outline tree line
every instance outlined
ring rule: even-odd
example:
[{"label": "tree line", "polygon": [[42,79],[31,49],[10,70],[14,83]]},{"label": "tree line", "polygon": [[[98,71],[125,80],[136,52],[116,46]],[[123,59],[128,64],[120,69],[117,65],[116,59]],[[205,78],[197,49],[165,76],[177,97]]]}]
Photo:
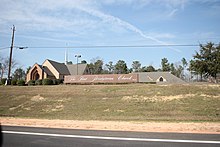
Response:
[{"label": "tree line", "polygon": [[[195,75],[200,77],[200,81],[204,78],[210,77],[213,78],[214,82],[217,82],[217,78],[220,73],[220,45],[215,45],[214,43],[210,42],[204,45],[200,45],[200,50],[195,52],[195,55],[193,55],[193,59],[188,62],[185,58],[182,58],[179,62],[173,63],[169,63],[168,59],[166,58],[161,59],[161,68],[157,69],[151,65],[147,66],[142,66],[142,65],[139,60],[138,62],[137,60],[132,62],[132,64],[131,68],[128,68],[127,63],[123,60],[119,60],[114,64],[112,60],[107,63],[105,65],[103,60],[98,58],[92,59],[89,64],[88,62],[84,60],[81,61],[81,64],[87,64],[88,66],[89,74],[123,74],[139,72],[150,72],[163,71],[170,72],[174,75],[180,78],[185,79],[186,79],[187,75],[186,70],[187,72],[188,70],[191,75],[190,79],[191,78]],[[25,70],[21,68],[16,68],[18,64],[13,59],[12,64],[12,68],[14,68],[15,69],[13,75],[12,73],[12,78],[17,80],[21,80],[21,79],[25,80],[26,75],[30,69],[31,67],[30,66]],[[0,78],[3,79],[3,76],[8,74],[8,68],[9,58],[6,58],[0,57]],[[69,62],[70,65],[73,62]]]}]

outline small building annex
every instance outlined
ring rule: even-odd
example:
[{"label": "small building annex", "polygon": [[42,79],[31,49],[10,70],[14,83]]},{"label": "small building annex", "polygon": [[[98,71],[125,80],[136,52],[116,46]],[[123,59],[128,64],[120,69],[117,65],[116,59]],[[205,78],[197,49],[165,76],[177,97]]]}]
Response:
[{"label": "small building annex", "polygon": [[30,81],[31,80],[46,79],[44,78],[55,79],[64,79],[64,76],[69,75],[81,75],[86,74],[88,73],[88,69],[87,64],[67,64],[61,63],[47,59],[42,63],[44,64],[40,65],[36,63],[34,64],[27,74],[26,82]]},{"label": "small building annex", "polygon": [[185,84],[186,82],[179,78],[169,72],[140,72],[139,71],[138,76],[139,83],[149,83],[154,82],[158,84]]}]

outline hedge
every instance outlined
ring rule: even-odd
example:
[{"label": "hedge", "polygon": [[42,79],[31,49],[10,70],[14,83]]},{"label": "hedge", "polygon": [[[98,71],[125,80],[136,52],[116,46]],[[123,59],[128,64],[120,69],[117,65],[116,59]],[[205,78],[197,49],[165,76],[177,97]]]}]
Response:
[{"label": "hedge", "polygon": [[4,85],[7,79],[6,78],[2,78],[0,81],[0,85]]},{"label": "hedge", "polygon": [[29,80],[27,84],[29,85],[27,86],[34,86],[35,84],[35,80],[31,80],[30,81]]},{"label": "hedge", "polygon": [[43,80],[39,79],[35,81],[35,85],[42,85],[42,81]]},{"label": "hedge", "polygon": [[53,80],[46,78],[47,79],[43,79],[42,82],[43,85],[53,85]]},{"label": "hedge", "polygon": [[25,86],[25,80],[21,79],[22,80],[18,80],[17,83],[18,86]]},{"label": "hedge", "polygon": [[53,79],[53,85],[58,85],[63,83],[63,79]]},{"label": "hedge", "polygon": [[11,81],[11,85],[17,85],[17,79],[12,79]]}]

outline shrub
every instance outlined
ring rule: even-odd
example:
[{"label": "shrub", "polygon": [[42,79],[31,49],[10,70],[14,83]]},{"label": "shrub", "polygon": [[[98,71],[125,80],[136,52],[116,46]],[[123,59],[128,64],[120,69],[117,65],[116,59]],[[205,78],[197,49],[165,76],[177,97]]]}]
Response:
[{"label": "shrub", "polygon": [[12,79],[11,81],[11,85],[17,85],[17,79]]},{"label": "shrub", "polygon": [[53,79],[52,82],[53,80],[53,85],[58,85],[58,83],[57,79]]},{"label": "shrub", "polygon": [[2,78],[0,81],[0,85],[4,85],[7,79],[6,78]]},{"label": "shrub", "polygon": [[43,79],[42,82],[43,85],[53,85],[53,80],[46,78],[47,79]]},{"label": "shrub", "polygon": [[54,79],[53,82],[54,85],[58,85],[63,83],[63,79]]},{"label": "shrub", "polygon": [[64,79],[57,79],[57,84],[60,85],[58,84],[63,84]]},{"label": "shrub", "polygon": [[27,86],[34,86],[35,84],[35,80],[31,80],[30,81],[29,80],[27,84],[29,85]]},{"label": "shrub", "polygon": [[43,80],[39,79],[35,81],[35,85],[42,85],[42,81]]},{"label": "shrub", "polygon": [[17,83],[18,86],[25,86],[25,82],[22,78],[21,80],[18,80]]}]

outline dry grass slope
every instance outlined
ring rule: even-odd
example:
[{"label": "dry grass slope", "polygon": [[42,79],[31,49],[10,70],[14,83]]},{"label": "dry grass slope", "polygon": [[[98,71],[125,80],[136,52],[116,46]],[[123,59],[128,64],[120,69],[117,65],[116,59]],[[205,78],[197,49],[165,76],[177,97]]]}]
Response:
[{"label": "dry grass slope", "polygon": [[115,121],[113,120],[122,121],[201,121],[220,122],[220,85],[158,85],[136,84],[127,84],[123,85],[72,85],[48,86],[10,87],[0,86],[0,116],[12,116],[28,118],[66,119],[75,120],[106,120]]}]

